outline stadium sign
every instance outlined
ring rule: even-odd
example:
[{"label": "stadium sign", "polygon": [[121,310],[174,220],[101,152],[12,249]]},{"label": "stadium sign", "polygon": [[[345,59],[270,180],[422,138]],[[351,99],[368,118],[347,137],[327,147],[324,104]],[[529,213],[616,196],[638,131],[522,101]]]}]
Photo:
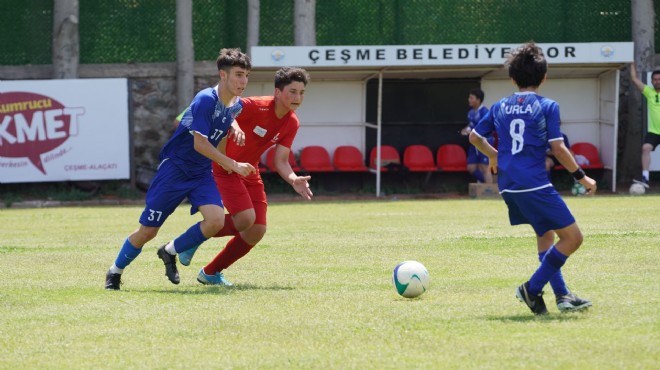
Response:
[{"label": "stadium sign", "polygon": [[[504,62],[508,54],[518,46],[509,44],[465,44],[461,45],[416,45],[394,46],[270,46],[252,47],[251,52],[253,67],[274,67],[289,66],[312,67],[365,67],[388,66],[435,66],[496,65]],[[633,60],[633,42],[601,42],[599,43],[539,43],[550,63],[557,64],[580,64],[627,63]]]},{"label": "stadium sign", "polygon": [[82,180],[126,179],[130,177],[127,79],[81,79],[77,80],[0,81],[0,183],[35,182]]}]

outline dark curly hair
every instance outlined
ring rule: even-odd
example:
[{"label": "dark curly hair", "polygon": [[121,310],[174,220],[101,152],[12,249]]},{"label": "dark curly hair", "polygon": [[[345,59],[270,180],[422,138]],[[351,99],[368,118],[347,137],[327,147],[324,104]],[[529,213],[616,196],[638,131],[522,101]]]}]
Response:
[{"label": "dark curly hair", "polygon": [[522,88],[539,86],[545,77],[547,72],[547,62],[542,50],[533,42],[529,42],[512,51],[505,64],[508,69],[509,76],[514,80],[518,87]]}]

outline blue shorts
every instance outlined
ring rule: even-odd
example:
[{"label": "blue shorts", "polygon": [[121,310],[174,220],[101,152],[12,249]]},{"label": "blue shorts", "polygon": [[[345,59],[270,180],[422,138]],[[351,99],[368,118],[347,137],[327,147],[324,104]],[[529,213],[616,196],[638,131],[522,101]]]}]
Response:
[{"label": "blue shorts", "polygon": [[467,163],[470,164],[484,164],[488,165],[489,161],[488,157],[484,154],[479,151],[475,146],[471,145],[469,145],[467,153]]},{"label": "blue shorts", "polygon": [[501,193],[508,207],[509,213],[510,225],[531,224],[537,235],[541,236],[551,230],[561,229],[575,223],[575,219],[559,194],[552,186],[533,191],[516,193],[506,192]]},{"label": "blue shorts", "polygon": [[[487,156],[478,150],[475,146],[470,144],[467,151],[467,164],[482,164],[489,165],[489,160]],[[494,145],[494,137],[488,137],[487,140],[490,145]]]},{"label": "blue shorts", "polygon": [[140,224],[149,227],[160,227],[165,221],[176,209],[187,196],[191,206],[191,215],[197,212],[200,206],[213,204],[224,208],[221,197],[216,187],[210,168],[207,175],[191,178],[166,159],[160,166],[146,194],[146,206],[139,220]]}]

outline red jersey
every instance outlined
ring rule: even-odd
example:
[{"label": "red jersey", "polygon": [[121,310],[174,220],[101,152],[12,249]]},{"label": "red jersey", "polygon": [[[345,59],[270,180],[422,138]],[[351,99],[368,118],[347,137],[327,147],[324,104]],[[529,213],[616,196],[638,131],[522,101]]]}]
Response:
[{"label": "red jersey", "polygon": [[[275,113],[275,104],[273,95],[257,97],[241,98],[243,109],[236,119],[240,127],[245,133],[245,146],[238,146],[233,140],[229,139],[226,145],[226,155],[236,161],[250,163],[256,168],[263,153],[273,145],[278,144],[290,149],[300,124],[295,112],[290,112],[278,119]],[[214,172],[222,168],[218,164],[213,163]]]}]

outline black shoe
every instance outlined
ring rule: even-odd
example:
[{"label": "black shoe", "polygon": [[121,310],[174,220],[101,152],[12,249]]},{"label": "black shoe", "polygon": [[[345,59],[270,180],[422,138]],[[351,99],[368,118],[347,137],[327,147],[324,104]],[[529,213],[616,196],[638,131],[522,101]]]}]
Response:
[{"label": "black shoe", "polygon": [[556,301],[558,309],[563,312],[574,311],[578,311],[586,309],[592,306],[592,302],[581,298],[572,293],[568,293],[567,295],[561,296],[556,297]]},{"label": "black shoe", "polygon": [[180,284],[180,279],[176,263],[177,260],[176,255],[172,255],[168,253],[165,249],[165,245],[164,245],[158,249],[157,252],[158,257],[164,262],[166,270],[165,274],[168,278],[173,284]]},{"label": "black shoe", "polygon": [[643,177],[640,179],[633,179],[633,182],[641,185],[646,189],[648,190],[650,188],[649,181],[649,180]]},{"label": "black shoe", "polygon": [[520,301],[525,303],[535,315],[544,315],[548,313],[545,303],[542,296],[544,292],[541,292],[537,295],[531,295],[528,290],[529,288],[529,282],[527,282],[517,288],[516,292],[516,296]]},{"label": "black shoe", "polygon": [[105,287],[106,290],[120,290],[121,280],[121,274],[112,273],[111,273],[110,269],[106,274],[106,278]]}]

